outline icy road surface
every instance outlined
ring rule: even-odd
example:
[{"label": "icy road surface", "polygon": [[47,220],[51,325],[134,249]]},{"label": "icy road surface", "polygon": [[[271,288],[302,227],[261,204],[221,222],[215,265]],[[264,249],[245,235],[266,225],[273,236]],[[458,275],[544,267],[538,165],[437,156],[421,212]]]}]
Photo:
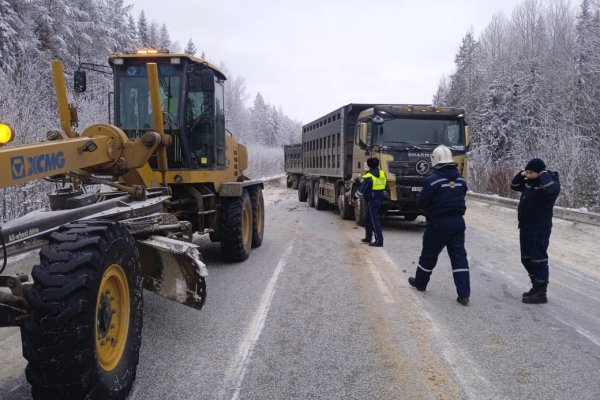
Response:
[{"label": "icy road surface", "polygon": [[[556,220],[550,244],[550,267],[549,304],[527,305],[520,303],[521,293],[528,289],[528,277],[520,264],[515,211],[469,200],[467,215],[467,248],[471,269],[472,297],[468,308],[457,304],[448,258],[444,251],[425,294],[408,287],[407,278],[413,274],[420,251],[424,221],[410,223],[392,219],[384,222],[385,248],[371,248],[360,243],[364,231],[351,221],[342,221],[335,210],[319,211],[297,201],[296,191],[285,188],[283,180],[266,188],[266,234],[262,248],[254,249],[248,262],[230,265],[221,261],[219,244],[200,243],[209,271],[207,304],[201,313],[145,292],[143,341],[136,383],[129,398],[133,400],[236,399],[600,399],[600,260],[598,253],[600,228]],[[5,399],[31,399],[25,377],[18,328],[0,329],[0,398]],[[20,266],[35,259],[35,252],[19,262]]]}]

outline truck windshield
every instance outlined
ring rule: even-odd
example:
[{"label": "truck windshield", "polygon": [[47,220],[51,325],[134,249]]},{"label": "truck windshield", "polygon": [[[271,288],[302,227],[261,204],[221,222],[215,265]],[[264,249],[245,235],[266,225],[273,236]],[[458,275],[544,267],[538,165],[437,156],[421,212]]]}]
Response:
[{"label": "truck windshield", "polygon": [[[146,64],[126,65],[116,69],[116,82],[118,101],[118,122],[123,130],[129,132],[147,131],[153,128],[152,109],[148,85]],[[170,119],[172,128],[178,128],[178,106],[181,84],[181,67],[174,65],[159,65],[160,95],[165,119]]]},{"label": "truck windshield", "polygon": [[409,119],[393,119],[385,121],[383,124],[373,124],[373,131],[372,144],[392,146],[405,145],[424,145],[428,144],[435,145],[442,144],[452,147],[465,145],[464,122],[456,120]]}]

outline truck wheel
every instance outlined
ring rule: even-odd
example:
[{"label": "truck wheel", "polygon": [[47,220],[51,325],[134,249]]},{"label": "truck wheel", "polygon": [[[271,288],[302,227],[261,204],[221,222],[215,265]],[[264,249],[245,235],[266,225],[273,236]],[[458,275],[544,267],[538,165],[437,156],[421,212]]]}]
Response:
[{"label": "truck wheel", "polygon": [[360,226],[364,226],[365,224],[366,219],[367,215],[367,211],[365,205],[364,200],[359,198],[355,203],[354,212],[355,220],[357,225]]},{"label": "truck wheel", "polygon": [[241,262],[248,258],[252,242],[252,232],[253,228],[252,207],[250,197],[245,189],[240,197],[222,197],[220,216],[220,233],[222,254],[227,261]]},{"label": "truck wheel", "polygon": [[299,181],[299,179],[297,175],[293,175],[292,178],[292,186],[291,186],[294,190],[298,189]]},{"label": "truck wheel", "polygon": [[262,243],[264,234],[264,199],[261,187],[257,187],[250,190],[249,192],[252,208],[252,220],[253,222],[252,227],[252,242],[251,247],[254,248],[260,247]]},{"label": "truck wheel", "polygon": [[306,181],[307,195],[307,200],[310,207],[315,207],[314,198],[314,185],[312,181],[308,181],[307,183]]},{"label": "truck wheel", "polygon": [[319,181],[316,181],[314,185],[313,195],[314,197],[314,204],[316,209],[319,210],[323,210],[326,208],[326,204],[325,200],[319,197],[320,189],[319,191],[320,185]]},{"label": "truck wheel", "polygon": [[338,207],[340,214],[341,218],[346,220],[353,219],[354,215],[354,210],[352,206],[350,205],[348,197],[342,193],[338,197]]},{"label": "truck wheel", "polygon": [[292,180],[292,176],[288,175],[286,179],[286,186],[287,188],[291,188],[293,184]]},{"label": "truck wheel", "polygon": [[299,202],[306,202],[308,198],[307,185],[307,184],[305,180],[301,178],[298,185],[298,198]]},{"label": "truck wheel", "polygon": [[136,374],[141,340],[143,303],[139,258],[134,240],[124,227],[113,221],[92,220],[67,224],[51,234],[48,245],[43,246],[40,252],[40,264],[33,267],[34,286],[25,294],[30,309],[21,326],[23,354],[28,361],[26,377],[32,387],[32,396],[37,399],[125,399],[131,388]]}]

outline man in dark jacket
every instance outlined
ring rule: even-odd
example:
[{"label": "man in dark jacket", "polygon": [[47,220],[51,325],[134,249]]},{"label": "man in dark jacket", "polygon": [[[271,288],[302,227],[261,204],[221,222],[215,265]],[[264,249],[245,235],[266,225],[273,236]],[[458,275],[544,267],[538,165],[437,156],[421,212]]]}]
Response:
[{"label": "man in dark jacket", "polygon": [[[367,211],[367,215],[365,221],[365,237],[361,241],[375,247],[383,247],[383,238],[379,215],[384,196],[383,193],[387,183],[384,171],[379,169],[379,160],[376,158],[369,158],[366,163],[370,170],[362,176],[363,180],[361,185],[354,195],[366,203]],[[375,241],[371,243],[374,233]]]},{"label": "man in dark jacket", "polygon": [[547,251],[551,232],[553,211],[553,207],[560,192],[560,186],[557,173],[546,171],[545,163],[540,158],[534,158],[526,166],[524,170],[519,172],[513,179],[511,186],[513,190],[521,192],[520,202],[518,208],[518,217],[520,233],[520,239],[521,261],[528,273],[532,284],[532,290],[523,293],[522,302],[529,304],[539,304],[547,302],[547,288],[549,276],[548,257]]},{"label": "man in dark jacket", "polygon": [[441,251],[446,247],[451,261],[454,281],[458,296],[456,301],[465,306],[469,303],[470,287],[469,270],[466,251],[464,246],[465,238],[465,224],[463,216],[466,210],[465,197],[467,190],[467,184],[458,172],[456,164],[452,158],[452,152],[448,147],[441,145],[436,148],[431,155],[433,170],[432,175],[424,182],[422,191],[417,202],[418,207],[426,212],[427,224],[423,238],[423,246],[415,276],[409,278],[409,284],[420,291],[425,291],[431,275]]}]

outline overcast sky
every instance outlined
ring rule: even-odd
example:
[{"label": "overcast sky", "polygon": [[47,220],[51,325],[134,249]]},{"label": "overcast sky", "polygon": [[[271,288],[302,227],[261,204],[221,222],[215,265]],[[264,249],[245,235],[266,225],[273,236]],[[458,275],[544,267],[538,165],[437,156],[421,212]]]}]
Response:
[{"label": "overcast sky", "polygon": [[208,61],[219,66],[223,62],[232,74],[245,78],[250,106],[258,91],[273,106],[282,108],[289,117],[307,123],[347,103],[358,102],[429,104],[442,76],[451,74],[454,67],[454,58],[463,37],[471,26],[477,38],[497,11],[509,17],[522,0],[377,0],[373,1],[355,0],[138,0],[133,2],[133,14],[136,19],[143,8],[148,19],[167,24],[172,40],[179,42],[182,51],[190,37],[196,45],[199,55],[204,52]]}]

